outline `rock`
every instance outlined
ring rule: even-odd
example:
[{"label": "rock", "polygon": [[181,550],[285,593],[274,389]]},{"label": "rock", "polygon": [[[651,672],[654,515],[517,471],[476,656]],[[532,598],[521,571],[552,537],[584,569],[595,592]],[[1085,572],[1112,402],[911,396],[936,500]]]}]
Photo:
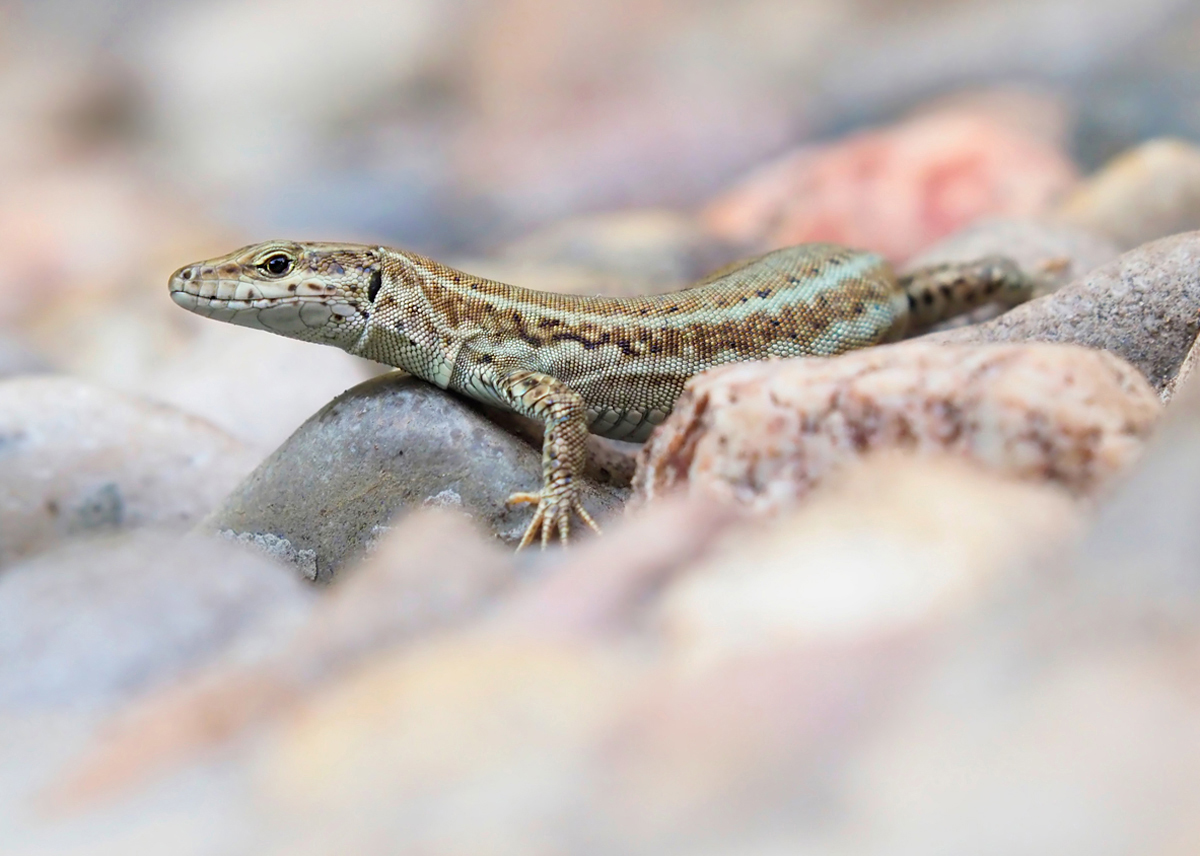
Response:
[{"label": "rock", "polygon": [[151,526],[185,529],[195,524],[254,467],[260,455],[207,422],[167,407],[143,401],[72,379],[48,376],[34,376],[0,381],[0,565],[48,548],[67,538],[90,532]]},{"label": "rock", "polygon": [[626,517],[602,537],[586,544],[538,582],[519,591],[498,610],[492,625],[506,627],[515,634],[553,635],[576,640],[643,629],[662,589],[678,576],[688,573],[695,562],[711,550],[714,543],[736,518],[730,509],[719,504],[686,498],[673,498],[648,506],[638,514]]},{"label": "rock", "polygon": [[0,380],[23,375],[48,373],[51,369],[47,362],[12,338],[0,335]]},{"label": "rock", "polygon": [[812,241],[827,241],[870,248],[896,261],[904,261],[937,240],[987,216],[1032,217],[1049,213],[1053,203],[1076,183],[1074,167],[1058,149],[980,115],[942,113],[911,120],[890,128],[863,133],[826,146],[804,148],[762,168],[708,205],[701,217],[713,234],[733,243],[774,247]]},{"label": "rock", "polygon": [[1155,241],[1127,253],[1055,293],[1026,303],[986,324],[925,336],[922,341],[952,344],[1041,341],[1074,344],[1110,351],[1138,368],[1156,389],[1163,389],[1175,374],[1200,330],[1200,231]]},{"label": "rock", "polygon": [[465,623],[489,610],[518,580],[513,555],[476,532],[461,516],[437,511],[419,511],[408,517],[384,537],[362,565],[352,568],[293,629],[287,643],[246,664],[223,662],[150,696],[109,724],[104,735],[72,766],[69,776],[55,787],[55,801],[61,805],[80,805],[130,790],[151,774],[177,767],[213,745],[228,741],[252,725],[284,714],[324,683],[350,670],[382,651],[393,650]]},{"label": "rock", "polygon": [[682,288],[713,270],[736,260],[737,252],[733,247],[723,246],[704,233],[693,218],[663,209],[646,209],[576,217],[548,227],[507,245],[500,253],[503,258],[527,263],[577,266],[607,275],[612,283],[603,293],[618,296],[629,296]]},{"label": "rock", "polygon": [[71,705],[112,704],[162,685],[240,643],[245,644],[264,633],[278,633],[309,611],[313,598],[285,567],[209,539],[143,532],[81,541],[13,565],[0,574],[0,706],[8,709]]},{"label": "rock", "polygon": [[1063,221],[1108,237],[1124,249],[1132,249],[1146,242],[1183,232],[1200,229],[1200,148],[1182,140],[1166,138],[1148,141],[1114,160],[1076,189],[1061,205],[1058,215]]},{"label": "rock", "polygon": [[165,402],[209,420],[256,449],[264,456],[282,444],[308,416],[338,394],[387,369],[334,348],[321,346],[205,320],[196,338],[169,358],[159,362],[133,384],[140,394]]},{"label": "rock", "polygon": [[1117,602],[1153,602],[1165,614],[1183,614],[1191,625],[1200,628],[1200,589],[1195,574],[1196,557],[1200,552],[1200,536],[1192,522],[1200,509],[1200,387],[1195,376],[1181,384],[1143,460],[1099,510],[1097,519],[1075,562],[1082,577],[1110,591],[1109,600]]},{"label": "rock", "polygon": [[1161,410],[1155,394],[1136,371],[1111,355],[1059,346],[952,347],[916,342],[874,348],[829,359],[808,359],[734,365],[705,373],[690,381],[674,412],[644,447],[634,483],[634,502],[640,504],[680,488],[759,513],[770,513],[792,504],[838,466],[874,450],[901,449],[920,453],[949,452],[1011,477],[1056,483],[1080,495],[1094,490],[1135,461]]},{"label": "rock", "polygon": [[902,273],[924,266],[950,262],[969,262],[993,255],[1005,256],[1012,259],[1024,270],[1039,278],[1038,296],[1050,293],[1116,258],[1121,252],[1111,241],[1080,228],[1047,220],[1009,218],[982,220],[920,252],[901,267]]},{"label": "rock", "polygon": [[[467,634],[433,641],[405,656],[379,657],[284,719],[271,746],[255,760],[259,795],[271,816],[282,818],[280,854],[317,839],[325,845],[313,852],[381,853],[370,842],[400,842],[400,849],[435,853],[528,852],[534,841],[557,841],[564,809],[586,810],[589,763],[604,728],[626,703],[639,678],[637,664],[599,650],[489,634]],[[443,811],[452,805],[459,819],[449,822]]]},{"label": "rock", "polygon": [[[532,513],[528,508],[506,508],[504,502],[512,492],[535,488],[541,484],[541,450],[496,426],[464,400],[411,377],[394,374],[363,383],[338,398],[314,415],[254,472],[203,522],[207,530],[268,535],[286,539],[297,550],[315,550],[318,581],[329,581],[344,564],[370,548],[400,512],[425,507],[447,508],[467,513],[507,543],[518,541]],[[585,480],[584,503],[593,514],[605,518],[620,508],[622,491]]]},{"label": "rock", "polygon": [[892,455],[870,457],[822,486],[800,507],[748,530],[736,529],[720,540],[718,548],[674,582],[661,597],[653,618],[684,658],[702,662],[766,652],[788,645],[846,643],[931,627],[973,608],[1008,573],[1073,541],[1084,528],[1081,512],[1061,489],[1002,478],[949,455]]}]

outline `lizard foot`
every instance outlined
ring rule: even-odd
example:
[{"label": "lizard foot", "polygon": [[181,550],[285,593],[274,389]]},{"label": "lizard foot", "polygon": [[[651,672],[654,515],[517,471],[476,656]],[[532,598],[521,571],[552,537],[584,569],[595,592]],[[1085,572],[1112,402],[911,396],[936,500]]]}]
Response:
[{"label": "lizard foot", "polygon": [[517,548],[517,553],[531,544],[540,532],[542,549],[547,547],[556,529],[565,548],[569,544],[571,513],[577,514],[595,533],[600,533],[600,528],[583,506],[574,491],[539,491],[515,493],[507,499],[507,505],[536,504],[535,513]]}]

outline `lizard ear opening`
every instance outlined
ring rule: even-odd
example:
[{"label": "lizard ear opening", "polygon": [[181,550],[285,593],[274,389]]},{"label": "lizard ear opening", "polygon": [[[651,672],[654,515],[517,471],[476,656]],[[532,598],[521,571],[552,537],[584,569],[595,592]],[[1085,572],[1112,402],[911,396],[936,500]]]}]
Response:
[{"label": "lizard ear opening", "polygon": [[370,303],[374,302],[382,285],[382,271],[377,268],[372,271],[367,295]]}]

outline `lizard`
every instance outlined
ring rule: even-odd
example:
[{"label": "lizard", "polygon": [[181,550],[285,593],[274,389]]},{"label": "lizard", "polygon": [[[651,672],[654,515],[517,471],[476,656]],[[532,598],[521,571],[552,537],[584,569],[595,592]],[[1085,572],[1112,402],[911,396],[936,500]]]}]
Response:
[{"label": "lizard", "polygon": [[690,376],[729,362],[813,356],[825,357],[890,342],[986,303],[1014,306],[1030,297],[1036,282],[1011,260],[996,256],[973,262],[941,264],[900,275],[879,254],[830,244],[809,244],[781,249],[721,269],[685,290],[651,296],[620,298],[535,291],[474,276],[415,253],[373,245],[277,241],[250,245],[218,258],[183,266],[170,277],[169,292],[175,304],[203,316],[327,345],[404,370],[437,386],[530,417],[544,424],[541,489],[511,494],[507,503],[536,506],[517,550],[539,538],[544,549],[556,533],[565,546],[574,516],[599,533],[599,527],[581,503],[579,482],[586,460],[587,433],[640,443],[667,417]]}]

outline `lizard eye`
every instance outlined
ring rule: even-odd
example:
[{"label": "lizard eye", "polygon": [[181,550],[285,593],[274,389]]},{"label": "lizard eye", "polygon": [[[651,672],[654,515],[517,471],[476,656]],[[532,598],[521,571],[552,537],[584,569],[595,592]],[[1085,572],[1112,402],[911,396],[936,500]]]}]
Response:
[{"label": "lizard eye", "polygon": [[292,264],[291,260],[286,254],[278,253],[270,256],[257,266],[271,276],[282,276],[286,274],[291,270]]}]

